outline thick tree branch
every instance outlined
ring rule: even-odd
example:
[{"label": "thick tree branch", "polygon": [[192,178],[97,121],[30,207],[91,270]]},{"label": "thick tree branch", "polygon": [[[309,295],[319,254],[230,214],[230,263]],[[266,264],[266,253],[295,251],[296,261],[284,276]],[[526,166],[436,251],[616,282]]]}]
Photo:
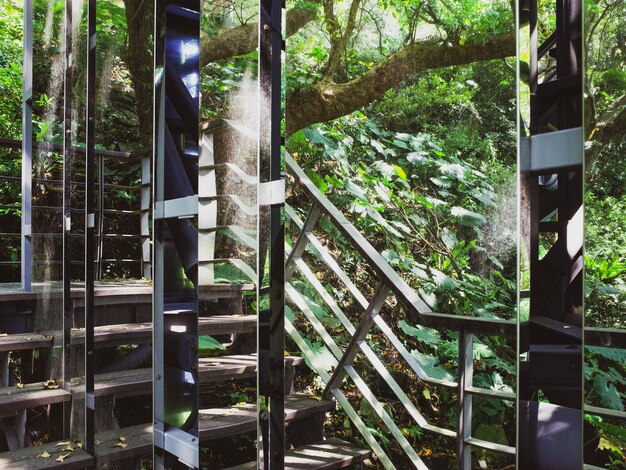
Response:
[{"label": "thick tree branch", "polygon": [[332,47],[330,59],[324,77],[325,81],[332,81],[334,75],[338,68],[346,48],[355,26],[360,0],[353,0],[350,8],[345,30],[341,36],[338,30],[334,33],[338,35],[336,38],[331,38]]},{"label": "thick tree branch", "polygon": [[[249,53],[257,49],[258,45],[258,22],[254,22],[236,27],[202,41],[201,48],[201,66],[220,60]],[[288,37],[294,34],[317,16],[317,12],[313,9],[307,9],[295,7],[286,12],[286,36]]]},{"label": "thick tree branch", "polygon": [[373,67],[360,77],[345,84],[320,83],[291,93],[287,96],[286,120],[288,136],[311,124],[329,121],[348,114],[383,96],[387,91],[416,74],[428,69],[465,64],[480,61],[498,59],[515,55],[515,34],[512,32],[491,38],[485,45],[458,45],[447,47],[432,41],[411,44]]}]

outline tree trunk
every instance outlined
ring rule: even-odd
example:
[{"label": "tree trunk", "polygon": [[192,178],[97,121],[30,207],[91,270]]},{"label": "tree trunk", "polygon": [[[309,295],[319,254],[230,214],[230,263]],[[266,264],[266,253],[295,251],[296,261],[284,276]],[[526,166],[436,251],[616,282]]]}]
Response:
[{"label": "tree trunk", "polygon": [[153,49],[153,2],[144,0],[124,0],[127,22],[128,42],[125,60],[130,73],[136,100],[136,106],[139,124],[140,138],[140,143],[143,148],[151,147],[153,123]]}]

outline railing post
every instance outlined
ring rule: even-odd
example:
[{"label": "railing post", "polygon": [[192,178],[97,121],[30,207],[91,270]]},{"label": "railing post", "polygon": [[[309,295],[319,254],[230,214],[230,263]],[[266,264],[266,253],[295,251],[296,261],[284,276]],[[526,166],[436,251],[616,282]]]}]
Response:
[{"label": "railing post", "polygon": [[471,470],[471,446],[465,442],[471,437],[472,419],[472,395],[466,391],[468,387],[472,387],[473,375],[473,334],[460,329],[458,343],[458,417],[457,440],[457,466],[458,470]]}]

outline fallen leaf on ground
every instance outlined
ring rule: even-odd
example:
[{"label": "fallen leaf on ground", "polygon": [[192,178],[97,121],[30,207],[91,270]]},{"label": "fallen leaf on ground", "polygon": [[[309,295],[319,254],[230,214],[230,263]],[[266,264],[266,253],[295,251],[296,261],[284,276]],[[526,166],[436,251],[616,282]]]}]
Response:
[{"label": "fallen leaf on ground", "polygon": [[126,437],[122,436],[121,436],[118,438],[120,442],[121,440],[122,442],[126,440]]},{"label": "fallen leaf on ground", "polygon": [[44,389],[57,389],[61,386],[53,379],[50,379],[42,383]]},{"label": "fallen leaf on ground", "polygon": [[69,445],[65,447],[61,450],[67,451],[74,452],[75,450],[73,446],[71,445]]},{"label": "fallen leaf on ground", "polygon": [[22,383],[17,383],[16,386],[18,389],[22,389],[24,388],[24,384]]},{"label": "fallen leaf on ground", "polygon": [[52,455],[46,451],[42,452],[44,453],[38,455],[38,457],[43,458],[48,458]]},{"label": "fallen leaf on ground", "polygon": [[115,444],[114,443],[113,447],[117,447],[124,448],[128,447],[128,444],[126,444],[122,442],[119,442]]},{"label": "fallen leaf on ground", "polygon": [[61,441],[63,442],[58,442],[56,445],[56,447],[62,447],[70,445],[72,443],[69,441]]},{"label": "fallen leaf on ground", "polygon": [[309,398],[315,399],[313,400],[320,401],[321,403],[322,398],[318,396],[312,396]]},{"label": "fallen leaf on ground", "polygon": [[68,453],[63,455],[59,455],[56,460],[58,462],[64,462],[64,461],[67,457],[71,455],[71,454],[69,451]]}]

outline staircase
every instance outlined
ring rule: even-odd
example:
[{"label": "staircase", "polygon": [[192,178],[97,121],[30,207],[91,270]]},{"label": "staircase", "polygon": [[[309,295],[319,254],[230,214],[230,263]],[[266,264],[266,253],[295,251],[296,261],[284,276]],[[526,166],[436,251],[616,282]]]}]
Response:
[{"label": "staircase", "polygon": [[[61,407],[84,401],[84,385],[81,378],[72,379],[68,387],[44,387],[43,380],[18,385],[10,371],[10,357],[22,359],[37,351],[41,358],[58,344],[62,332],[48,331],[0,335],[4,383],[0,391],[0,412],[6,452],[0,453],[0,468],[38,469],[55,468],[74,469],[92,467],[99,468],[140,468],[141,461],[153,457],[151,422],[134,422],[119,415],[128,410],[129,399],[138,398],[149,403],[152,390],[152,370],[149,364],[136,362],[133,368],[95,374],[96,423],[101,423],[97,430],[95,457],[80,448],[80,435],[71,440],[54,431],[52,420],[62,417]],[[230,305],[231,311],[199,319],[199,335],[212,337],[224,344],[224,350],[212,352],[210,357],[200,357],[198,370],[200,393],[199,432],[202,449],[201,468],[255,468],[257,464],[245,463],[247,458],[254,458],[258,413],[255,393],[257,366],[255,350],[256,316],[232,310],[233,306],[241,308],[242,302],[233,302],[231,294],[224,305]],[[286,389],[291,392],[285,399],[285,419],[288,441],[299,445],[286,455],[286,468],[346,468],[366,460],[371,453],[339,439],[323,440],[323,426],[326,412],[336,409],[334,402],[293,392],[293,372],[305,362],[300,356],[285,356]],[[102,283],[95,289],[98,324],[105,317],[129,318],[120,312],[112,316],[119,305],[139,313],[150,307],[151,287],[147,285],[109,285]],[[96,356],[123,345],[149,345],[152,339],[151,322],[137,321],[128,323],[106,324],[95,327]],[[22,303],[36,307],[46,295],[14,292],[0,294],[0,304],[5,307]],[[84,342],[84,329],[73,328],[71,338],[72,350],[77,353]],[[232,453],[233,442],[248,443],[247,452]],[[32,446],[33,438],[41,434],[48,436],[50,443]],[[248,402],[229,404],[229,394],[237,397],[248,396]],[[42,415],[48,416],[47,426],[32,433],[40,421]],[[206,404],[221,403],[225,406],[202,407]],[[137,346],[126,358],[142,347]],[[122,359],[119,364],[133,364]],[[246,435],[254,437],[241,440]]]}]

